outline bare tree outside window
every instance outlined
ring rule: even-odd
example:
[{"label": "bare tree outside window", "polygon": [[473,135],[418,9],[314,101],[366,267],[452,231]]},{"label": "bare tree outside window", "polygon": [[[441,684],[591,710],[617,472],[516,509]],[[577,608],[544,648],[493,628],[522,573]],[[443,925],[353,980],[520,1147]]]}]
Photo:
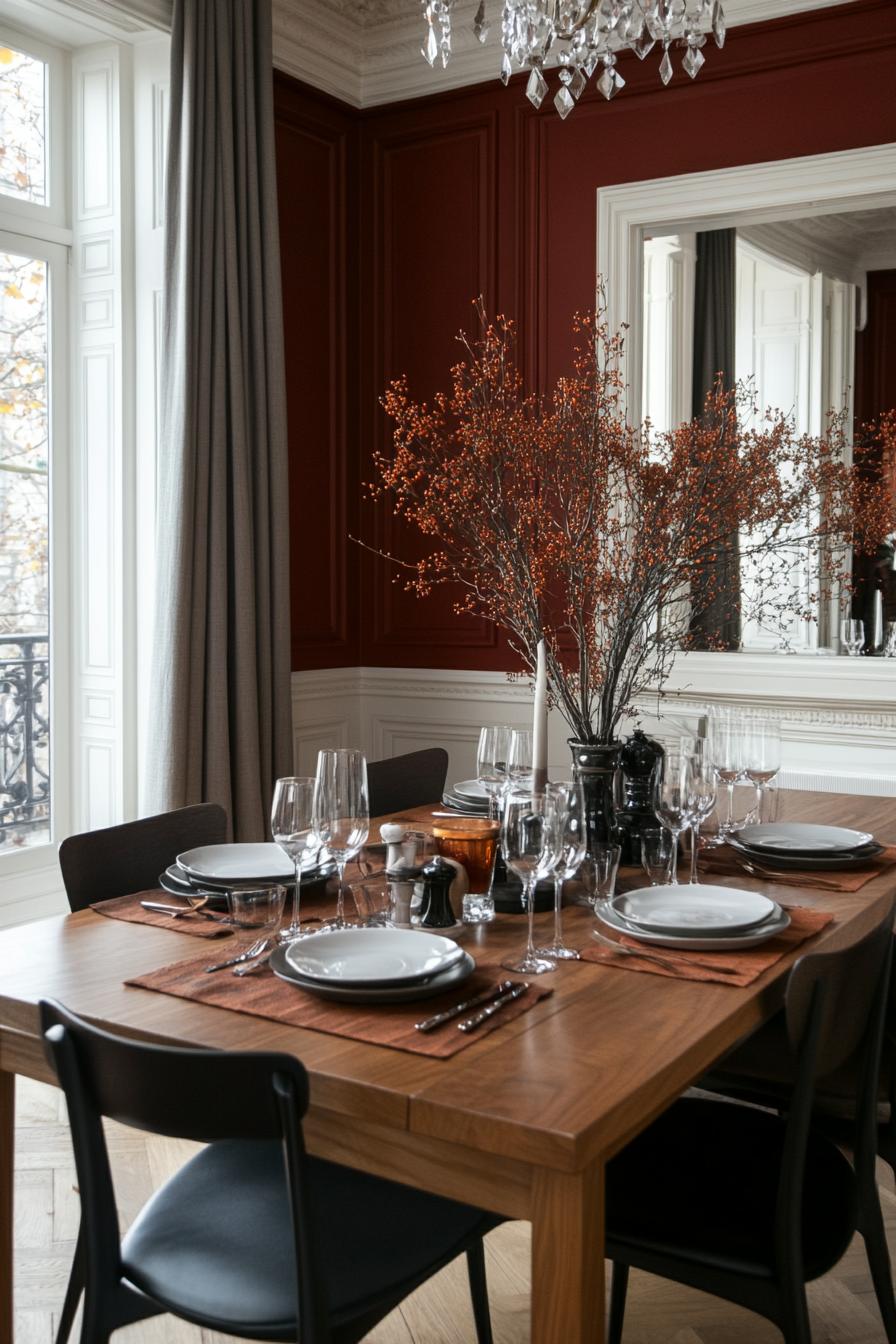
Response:
[{"label": "bare tree outside window", "polygon": [[46,69],[45,63],[0,44],[0,192],[39,204],[46,204],[46,156],[45,133],[46,109],[45,83]]},{"label": "bare tree outside window", "polygon": [[48,327],[47,268],[43,261],[0,252],[0,853],[10,847],[45,843],[49,838],[49,630],[48,480],[49,456],[47,388]]}]

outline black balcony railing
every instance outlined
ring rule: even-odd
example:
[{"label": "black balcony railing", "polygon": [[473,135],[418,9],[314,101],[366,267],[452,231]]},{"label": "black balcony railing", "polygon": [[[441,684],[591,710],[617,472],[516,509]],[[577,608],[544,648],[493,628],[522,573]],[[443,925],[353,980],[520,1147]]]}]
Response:
[{"label": "black balcony railing", "polygon": [[47,635],[0,634],[0,850],[11,844],[34,844],[44,831],[49,839],[50,795],[49,760],[49,649]]}]

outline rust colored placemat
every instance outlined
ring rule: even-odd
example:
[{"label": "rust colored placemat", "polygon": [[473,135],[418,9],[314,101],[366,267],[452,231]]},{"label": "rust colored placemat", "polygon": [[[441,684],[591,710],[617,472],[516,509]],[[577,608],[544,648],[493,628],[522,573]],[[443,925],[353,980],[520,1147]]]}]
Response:
[{"label": "rust colored placemat", "polygon": [[[765,862],[747,860],[757,870],[747,875],[764,880],[769,880],[781,885],[829,890],[847,893],[855,892],[896,863],[896,845],[889,845],[879,857],[861,868],[845,870],[780,870],[771,857]],[[698,859],[699,871],[703,873],[742,877],[746,871],[737,852],[725,845],[715,850],[702,851]],[[766,877],[767,873],[773,873],[774,877]]]},{"label": "rust colored placemat", "polygon": [[277,977],[268,966],[241,978],[228,971],[206,974],[203,969],[210,959],[202,957],[170,965],[125,982],[131,985],[308,1029],[437,1058],[447,1058],[528,1011],[536,1002],[552,993],[552,989],[535,982],[527,992],[474,1031],[466,1034],[457,1029],[458,1019],[428,1033],[417,1032],[413,1024],[492,988],[507,976],[497,964],[481,963],[467,980],[441,996],[406,1004],[372,1005],[346,1004],[321,999]]},{"label": "rust colored placemat", "polygon": [[[745,987],[792,949],[821,930],[834,919],[834,914],[801,907],[786,907],[792,922],[784,932],[759,947],[742,951],[677,952],[673,949],[652,944],[648,946],[624,935],[618,936],[606,926],[601,928],[602,933],[625,946],[655,955],[670,963],[666,965],[640,957],[627,956],[595,944],[581,951],[581,959],[624,969],[681,979],[712,982]],[[708,966],[718,966],[718,970],[704,969]]]},{"label": "rust colored placemat", "polygon": [[128,922],[162,928],[200,938],[211,939],[231,936],[232,930],[228,927],[196,914],[190,914],[182,917],[172,916],[143,908],[141,901],[146,900],[174,905],[178,901],[162,889],[152,889],[92,904],[90,908],[103,916]]}]

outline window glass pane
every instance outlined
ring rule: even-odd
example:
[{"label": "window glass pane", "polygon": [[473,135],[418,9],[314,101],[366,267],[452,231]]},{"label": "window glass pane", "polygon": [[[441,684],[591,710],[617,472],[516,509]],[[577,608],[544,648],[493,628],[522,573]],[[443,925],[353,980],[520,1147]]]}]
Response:
[{"label": "window glass pane", "polygon": [[40,204],[46,204],[45,77],[45,63],[0,44],[0,192]]},{"label": "window glass pane", "polygon": [[49,841],[49,617],[48,554],[47,263],[0,252],[0,854],[14,847]]}]

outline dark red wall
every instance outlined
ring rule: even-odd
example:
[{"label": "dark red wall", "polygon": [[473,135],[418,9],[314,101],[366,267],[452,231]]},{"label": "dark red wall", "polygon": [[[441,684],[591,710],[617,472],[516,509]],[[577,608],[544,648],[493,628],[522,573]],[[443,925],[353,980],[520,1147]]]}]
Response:
[{"label": "dark red wall", "polygon": [[594,302],[597,188],[618,183],[896,141],[896,8],[890,0],[856,0],[851,4],[731,30],[723,52],[708,46],[706,65],[694,83],[678,70],[669,89],[659,83],[656,51],[642,64],[628,52],[618,62],[627,87],[609,104],[591,88],[565,123],[548,100],[537,114],[524,97],[524,79],[487,85],[356,113],[280,75],[277,80],[278,157],[289,386],[292,517],[293,667],[371,665],[509,670],[516,665],[504,637],[485,623],[455,616],[447,590],[420,601],[391,582],[395,570],[349,541],[349,532],[375,547],[412,558],[421,543],[398,530],[387,506],[360,502],[372,450],[388,447],[389,425],[377,402],[391,379],[405,373],[418,399],[447,387],[459,328],[473,330],[472,302],[481,292],[489,309],[517,319],[525,371],[543,387],[570,366],[572,315]]}]

